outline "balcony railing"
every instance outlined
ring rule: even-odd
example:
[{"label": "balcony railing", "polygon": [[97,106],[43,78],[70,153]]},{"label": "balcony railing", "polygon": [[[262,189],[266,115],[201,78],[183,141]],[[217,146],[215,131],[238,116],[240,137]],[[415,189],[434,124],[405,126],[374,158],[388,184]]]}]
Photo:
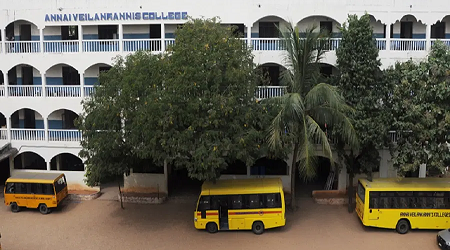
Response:
[{"label": "balcony railing", "polygon": [[255,97],[259,100],[263,99],[276,97],[283,96],[286,92],[286,86],[258,86],[256,90]]},{"label": "balcony railing", "polygon": [[390,50],[403,51],[422,51],[426,50],[426,39],[405,39],[401,38],[399,39],[391,39],[390,44]]},{"label": "balcony railing", "polygon": [[433,39],[431,41],[431,45],[433,46],[437,40],[441,41],[442,42],[448,47],[450,47],[450,39]]},{"label": "balcony railing", "polygon": [[5,128],[0,128],[0,140],[6,140],[8,139],[7,134],[7,129]]},{"label": "balcony railing", "polygon": [[94,86],[86,86],[85,85],[84,90],[85,97],[89,97],[90,96],[94,93],[95,90]]},{"label": "balcony railing", "polygon": [[40,52],[40,41],[6,41],[5,43],[6,53],[36,53]]},{"label": "balcony railing", "polygon": [[260,51],[272,51],[284,50],[286,46],[286,44],[284,40],[279,38],[252,38],[251,41],[251,47],[253,50]]},{"label": "balcony railing", "polygon": [[5,87],[4,86],[0,86],[0,97],[5,96]]},{"label": "balcony railing", "polygon": [[11,139],[13,140],[17,140],[36,141],[44,141],[45,139],[45,130],[43,129],[13,129],[15,128],[11,129]]},{"label": "balcony railing", "polygon": [[76,142],[81,141],[81,131],[77,130],[61,129],[49,129],[48,132],[48,137],[49,141],[59,141],[72,142]]},{"label": "balcony railing", "polygon": [[8,86],[8,95],[12,97],[38,97],[42,96],[42,87],[40,86],[36,86],[18,85],[10,86],[12,85]]},{"label": "balcony railing", "polygon": [[44,41],[44,52],[49,53],[68,53],[79,52],[79,41],[75,40],[67,40],[63,41]]},{"label": "balcony railing", "polygon": [[376,41],[376,45],[379,51],[380,50],[386,50],[386,39],[384,38],[377,38]]},{"label": "balcony railing", "polygon": [[165,39],[165,45],[166,47],[171,45],[175,44],[175,39],[173,38],[169,39]]},{"label": "balcony railing", "polygon": [[147,50],[148,51],[160,51],[162,50],[161,45],[161,39],[124,39],[123,44],[123,50],[128,52],[129,51]]},{"label": "balcony railing", "polygon": [[46,96],[51,97],[80,97],[81,95],[81,90],[80,86],[46,86]]},{"label": "balcony railing", "polygon": [[86,40],[82,41],[83,43],[83,51],[86,52],[115,52],[119,51],[119,40],[115,39],[116,40]]}]

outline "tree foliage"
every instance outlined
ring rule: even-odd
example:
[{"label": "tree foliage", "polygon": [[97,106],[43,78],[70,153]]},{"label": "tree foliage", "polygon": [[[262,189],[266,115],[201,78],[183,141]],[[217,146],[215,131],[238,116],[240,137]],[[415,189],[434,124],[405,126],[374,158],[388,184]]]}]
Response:
[{"label": "tree foliage", "polygon": [[[298,161],[301,176],[306,179],[314,177],[316,173],[316,142],[320,142],[322,149],[327,157],[332,159],[331,147],[326,134],[323,129],[324,124],[340,124],[342,128],[342,136],[352,142],[356,141],[355,134],[351,123],[345,114],[352,109],[345,102],[337,87],[319,82],[320,74],[320,63],[323,57],[328,42],[327,35],[322,32],[317,32],[316,27],[308,28],[302,38],[296,25],[289,24],[281,33],[286,44],[285,61],[288,70],[284,71],[280,81],[287,87],[287,92],[284,96],[267,100],[275,105],[279,110],[270,127],[268,142],[270,147],[274,149],[283,147],[287,145],[294,145],[291,178],[291,195],[295,198],[295,189],[296,167]],[[292,199],[291,207],[295,209],[295,199]]]},{"label": "tree foliage", "polygon": [[[380,156],[378,150],[388,146],[388,141],[389,121],[391,118],[388,107],[390,86],[388,81],[384,81],[382,77],[382,73],[380,69],[381,63],[378,57],[378,51],[374,37],[369,15],[366,14],[358,18],[358,15],[348,15],[348,21],[342,26],[342,39],[337,50],[337,63],[340,73],[338,84],[344,95],[347,104],[353,107],[355,112],[350,115],[359,140],[359,150],[349,147],[344,141],[340,140],[336,147],[338,153],[349,175],[349,191],[348,193],[350,201],[353,196],[353,178],[355,174],[364,173],[371,174],[372,170],[379,168],[380,162]],[[349,201],[349,209],[352,210],[351,205]],[[336,127],[337,132],[341,129]]]},{"label": "tree foliage", "polygon": [[411,61],[396,64],[395,67],[386,70],[386,74],[395,85],[393,92],[393,104],[392,111],[394,118],[392,129],[397,132],[396,145],[392,148],[393,154],[393,163],[399,174],[417,170],[421,164],[426,164],[428,170],[436,170],[442,173],[450,164],[450,150],[449,146],[450,116],[450,52],[446,45],[438,41],[433,46],[427,60],[418,63]]},{"label": "tree foliage", "polygon": [[83,135],[81,156],[86,158],[88,183],[93,184],[101,180],[105,174],[122,174],[144,161],[149,160],[159,164],[166,161],[176,167],[187,169],[190,177],[202,180],[215,180],[229,163],[240,160],[250,166],[258,158],[268,153],[264,140],[264,129],[271,120],[270,113],[274,109],[268,109],[266,104],[258,103],[255,99],[256,84],[261,81],[259,72],[255,68],[251,52],[234,33],[232,28],[222,26],[218,20],[214,19],[191,19],[175,32],[175,44],[169,47],[164,55],[153,55],[149,52],[138,52],[125,58],[119,58],[109,72],[101,75],[100,80],[101,87],[97,88],[95,94],[83,104],[85,114],[81,116],[79,125]]}]

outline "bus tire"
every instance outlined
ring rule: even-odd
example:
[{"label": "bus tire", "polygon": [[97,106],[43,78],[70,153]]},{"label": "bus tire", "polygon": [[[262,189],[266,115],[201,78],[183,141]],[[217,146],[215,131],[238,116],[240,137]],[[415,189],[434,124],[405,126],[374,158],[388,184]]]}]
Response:
[{"label": "bus tire", "polygon": [[264,224],[260,221],[255,221],[252,226],[252,229],[253,233],[257,234],[258,235],[262,234],[264,231]]},{"label": "bus tire", "polygon": [[16,213],[20,211],[20,207],[16,204],[18,203],[12,202],[10,205],[11,211],[14,213]]},{"label": "bus tire", "polygon": [[210,222],[206,224],[206,230],[210,233],[216,233],[218,231],[218,227],[216,223],[214,222]]},{"label": "bus tire", "polygon": [[50,210],[46,205],[47,204],[40,204],[39,206],[39,210],[41,214],[47,214],[51,211]]},{"label": "bus tire", "polygon": [[396,231],[400,234],[406,234],[410,229],[410,225],[409,221],[405,219],[400,219],[402,220],[399,220],[396,226]]}]

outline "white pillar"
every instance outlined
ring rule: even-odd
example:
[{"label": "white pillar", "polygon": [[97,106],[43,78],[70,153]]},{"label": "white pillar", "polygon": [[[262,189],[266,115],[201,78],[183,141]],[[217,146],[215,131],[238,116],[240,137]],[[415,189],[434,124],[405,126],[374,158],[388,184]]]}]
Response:
[{"label": "white pillar", "polygon": [[391,41],[390,43],[391,37],[390,38],[391,30],[391,24],[389,23],[387,24],[386,25],[386,38],[385,36],[386,42],[386,50],[389,51],[390,51],[390,45]]},{"label": "white pillar", "polygon": [[9,92],[8,88],[9,84],[8,71],[6,70],[7,71],[3,71],[4,86],[5,88],[5,97],[8,97],[9,96]]},{"label": "white pillar", "polygon": [[47,163],[46,161],[47,171],[51,171],[51,163],[49,160]]},{"label": "white pillar", "polygon": [[57,155],[56,158],[56,165],[57,171],[60,171],[61,167],[60,169],[61,165],[60,167],[61,163],[61,155]]},{"label": "white pillar", "polygon": [[42,90],[42,97],[46,97],[47,96],[46,89],[46,76],[45,72],[43,73],[44,72],[40,72],[41,74]]},{"label": "white pillar", "polygon": [[84,72],[80,72],[79,70],[80,80],[80,84],[81,98],[84,98],[85,96],[84,81]]},{"label": "white pillar", "polygon": [[11,141],[11,117],[9,116],[10,117],[6,117],[7,127],[7,139],[10,143]]},{"label": "white pillar", "polygon": [[49,134],[48,129],[48,116],[46,119],[45,117],[43,121],[44,121],[45,137],[45,141],[48,142],[48,132]]},{"label": "white pillar", "polygon": [[122,52],[123,52],[123,25],[121,24],[118,25],[119,45],[119,51]]},{"label": "white pillar", "polygon": [[39,29],[40,35],[40,52],[43,53],[44,53],[44,34],[43,29]]},{"label": "white pillar", "polygon": [[14,170],[14,156],[9,156],[9,163],[10,171],[10,175],[12,175]]},{"label": "white pillar", "polygon": [[429,51],[431,50],[431,26],[430,24],[426,24],[426,50]]},{"label": "white pillar", "polygon": [[1,29],[1,36],[2,40],[1,47],[1,51],[2,53],[6,53],[6,31],[5,29]]},{"label": "white pillar", "polygon": [[165,51],[165,25],[163,22],[161,25],[161,51]]},{"label": "white pillar", "polygon": [[421,164],[419,168],[419,178],[426,178],[426,164]]},{"label": "white pillar", "polygon": [[78,37],[79,47],[79,51],[80,53],[83,52],[83,42],[82,44],[83,38],[83,30],[82,25],[79,25],[78,28]]},{"label": "white pillar", "polygon": [[247,28],[247,46],[251,46],[252,45],[251,40],[251,27],[252,29],[251,25],[248,25]]}]

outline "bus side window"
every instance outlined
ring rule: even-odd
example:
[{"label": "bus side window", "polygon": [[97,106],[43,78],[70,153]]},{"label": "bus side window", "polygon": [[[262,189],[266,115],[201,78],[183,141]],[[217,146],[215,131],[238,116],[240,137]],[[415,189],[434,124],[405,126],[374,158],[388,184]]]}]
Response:
[{"label": "bus side window", "polygon": [[252,194],[248,196],[248,207],[249,209],[253,209],[260,208],[261,206],[260,202],[260,198],[258,194]]},{"label": "bus side window", "polygon": [[281,197],[279,193],[276,193],[272,194],[265,194],[264,197],[264,202],[267,208],[281,208]]},{"label": "bus side window", "polygon": [[200,199],[198,209],[199,211],[203,211],[210,210],[211,206],[210,205],[210,196],[202,196]]},{"label": "bus side window", "polygon": [[31,191],[29,187],[30,186],[26,184],[28,183],[16,183],[17,187],[16,185],[16,193],[19,194],[26,194],[31,193]]},{"label": "bus side window", "polygon": [[12,194],[15,193],[15,185],[17,184],[13,183],[7,183],[6,186],[6,193]]},{"label": "bus side window", "polygon": [[231,198],[231,209],[242,209],[243,206],[242,197],[241,195],[232,195]]},{"label": "bus side window", "polygon": [[369,194],[369,208],[372,209],[376,209],[380,208],[379,199],[379,192],[375,191],[370,191]]},{"label": "bus side window", "polygon": [[445,200],[444,196],[444,192],[435,192],[434,197],[435,195],[435,208],[442,209],[446,208],[446,205],[444,201]]}]

